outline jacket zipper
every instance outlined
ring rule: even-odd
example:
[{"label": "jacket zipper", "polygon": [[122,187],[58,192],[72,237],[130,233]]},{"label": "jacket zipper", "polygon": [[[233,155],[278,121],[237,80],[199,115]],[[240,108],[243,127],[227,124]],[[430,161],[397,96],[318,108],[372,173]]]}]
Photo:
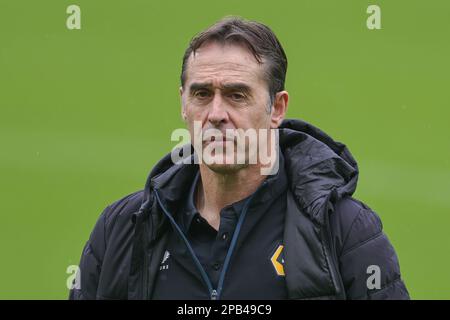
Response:
[{"label": "jacket zipper", "polygon": [[[142,293],[145,299],[148,299],[148,283],[147,285],[149,269],[148,266],[148,262],[147,249],[146,251],[144,247],[144,255],[143,260],[144,258],[143,265],[144,266],[143,273],[143,281],[142,288],[143,292]],[[143,221],[144,225],[143,224],[144,231],[144,235],[147,234],[147,228],[146,223],[147,222]]]},{"label": "jacket zipper", "polygon": [[343,284],[342,279],[337,268],[337,264],[338,262],[335,249],[333,240],[331,238],[329,216],[329,197],[326,201],[327,205],[325,217],[325,224],[322,228],[322,237],[325,239],[327,251],[329,251],[330,256],[326,258],[328,259],[330,266],[330,270],[333,282],[337,291],[336,293],[340,298],[345,297],[344,287]]}]

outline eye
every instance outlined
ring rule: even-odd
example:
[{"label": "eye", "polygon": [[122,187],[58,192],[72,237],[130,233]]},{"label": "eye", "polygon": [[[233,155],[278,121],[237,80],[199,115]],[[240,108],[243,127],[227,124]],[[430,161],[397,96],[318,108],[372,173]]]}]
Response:
[{"label": "eye", "polygon": [[245,99],[245,95],[241,93],[234,93],[230,94],[231,99],[235,101],[241,101]]},{"label": "eye", "polygon": [[199,90],[194,93],[195,98],[196,97],[201,98],[205,98],[209,97],[210,94],[209,91],[205,90]]}]

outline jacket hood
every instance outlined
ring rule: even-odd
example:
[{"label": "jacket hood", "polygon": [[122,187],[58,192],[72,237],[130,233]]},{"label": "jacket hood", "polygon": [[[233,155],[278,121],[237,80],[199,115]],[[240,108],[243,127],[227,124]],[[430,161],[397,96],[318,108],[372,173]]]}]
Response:
[{"label": "jacket hood", "polygon": [[[343,196],[351,195],[355,192],[358,178],[358,167],[356,162],[347,147],[343,144],[334,140],[320,129],[302,120],[285,119],[279,128],[279,142],[280,150],[284,155],[286,171],[288,176],[290,188],[300,208],[306,214],[315,222],[321,225],[324,223],[325,215],[330,205]],[[177,203],[186,193],[186,186],[189,186],[197,169],[198,165],[179,163],[172,163],[170,152],[156,164],[148,177],[144,190],[144,198],[140,211],[146,211],[150,205],[151,200],[151,189],[155,187],[164,191],[164,196],[167,201]]]},{"label": "jacket hood", "polygon": [[339,142],[335,141],[328,135],[318,128],[302,120],[286,119],[280,127],[280,147],[285,157],[285,163],[290,181],[291,189],[300,208],[316,222],[323,225],[327,209],[332,209],[328,205],[345,196],[350,196],[355,192],[359,173],[357,163],[346,146]]}]

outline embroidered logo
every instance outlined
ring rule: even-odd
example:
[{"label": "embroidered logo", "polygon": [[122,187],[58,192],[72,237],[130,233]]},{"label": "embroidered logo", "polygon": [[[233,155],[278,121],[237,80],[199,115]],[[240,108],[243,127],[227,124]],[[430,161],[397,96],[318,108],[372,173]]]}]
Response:
[{"label": "embroidered logo", "polygon": [[283,245],[279,245],[275,252],[270,259],[273,265],[278,276],[285,276],[284,267],[283,249],[284,247]]}]

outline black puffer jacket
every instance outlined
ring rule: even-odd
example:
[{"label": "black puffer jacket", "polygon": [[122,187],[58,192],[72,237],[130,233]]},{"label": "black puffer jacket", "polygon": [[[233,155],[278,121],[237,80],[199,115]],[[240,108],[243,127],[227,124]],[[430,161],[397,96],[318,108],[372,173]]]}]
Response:
[{"label": "black puffer jacket", "polygon": [[[357,164],[345,145],[334,141],[322,131],[307,123],[299,120],[285,120],[279,130],[280,148],[283,153],[290,187],[287,193],[287,207],[284,232],[285,262],[284,266],[289,298],[294,299],[408,299],[409,295],[401,278],[398,260],[394,249],[383,232],[381,220],[368,206],[351,197],[356,188],[358,175]],[[107,207],[101,215],[83,251],[80,264],[81,287],[70,291],[70,299],[151,299],[154,280],[166,246],[168,224],[159,204],[155,199],[153,189],[165,194],[166,208],[170,213],[179,204],[191,183],[189,173],[195,165],[173,164],[169,154],[158,163],[149,175],[144,190],[132,194]],[[373,273],[371,265],[379,268],[380,281],[374,289],[368,283],[377,284],[370,278]]]}]

